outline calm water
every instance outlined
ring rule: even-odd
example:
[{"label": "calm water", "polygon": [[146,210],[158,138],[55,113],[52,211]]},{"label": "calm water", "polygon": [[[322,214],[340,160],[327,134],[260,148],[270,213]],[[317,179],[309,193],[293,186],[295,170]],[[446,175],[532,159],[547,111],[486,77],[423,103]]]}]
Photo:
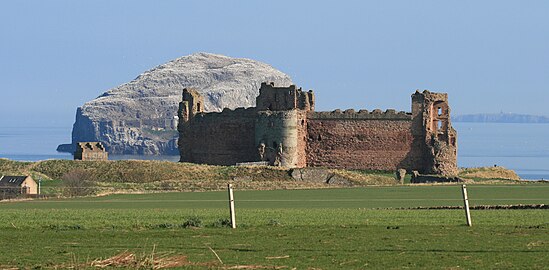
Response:
[{"label": "calm water", "polygon": [[[549,179],[549,124],[511,124],[489,123],[453,123],[458,132],[459,140],[458,162],[460,167],[503,166],[515,170],[523,179]],[[0,127],[0,157],[25,161],[34,161],[48,159],[72,159],[72,155],[55,151],[58,144],[70,142],[71,127],[15,128],[11,127]],[[122,156],[110,155],[110,159],[151,159],[177,161],[179,156]]]},{"label": "calm water", "polygon": [[503,123],[454,123],[454,126],[458,132],[458,164],[462,167],[468,167],[491,166],[496,165],[506,167],[515,170],[523,179],[549,179],[549,124],[525,124]]},{"label": "calm water", "polygon": [[[12,127],[0,127],[0,158],[6,158],[21,161],[35,161],[49,159],[73,159],[72,154],[56,152],[56,149],[59,144],[66,143],[70,143],[71,139],[71,127],[34,127],[30,128]],[[134,159],[147,160],[167,160],[175,162],[179,160],[179,156],[149,156],[127,155],[109,155],[109,159],[114,160]]]}]

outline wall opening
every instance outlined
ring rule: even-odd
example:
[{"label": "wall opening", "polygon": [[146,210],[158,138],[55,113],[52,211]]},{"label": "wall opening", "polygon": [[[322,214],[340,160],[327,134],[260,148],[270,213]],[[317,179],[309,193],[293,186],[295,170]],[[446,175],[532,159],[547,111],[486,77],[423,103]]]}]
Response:
[{"label": "wall opening", "polygon": [[443,129],[443,122],[440,120],[438,120],[437,123],[437,130],[440,131]]},{"label": "wall opening", "polygon": [[198,101],[197,106],[197,112],[201,112],[201,105]]},{"label": "wall opening", "polygon": [[442,107],[438,107],[437,109],[438,113],[438,116],[441,116],[443,113]]}]

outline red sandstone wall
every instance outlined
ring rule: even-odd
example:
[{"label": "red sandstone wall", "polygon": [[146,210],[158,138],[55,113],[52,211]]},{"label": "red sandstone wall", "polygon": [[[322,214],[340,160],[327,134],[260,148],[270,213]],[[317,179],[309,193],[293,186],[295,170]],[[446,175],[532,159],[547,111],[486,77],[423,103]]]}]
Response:
[{"label": "red sandstone wall", "polygon": [[395,170],[399,168],[404,168],[410,170],[420,168],[421,152],[417,146],[412,153],[414,141],[411,130],[411,121],[403,120],[345,119],[308,119],[307,124],[308,135],[307,154],[307,166],[323,166],[335,168],[386,170]]},{"label": "red sandstone wall", "polygon": [[218,165],[234,165],[239,162],[256,161],[258,153],[255,144],[255,122],[256,118],[254,113],[249,113],[248,111],[236,112],[231,111],[220,114],[209,114],[205,116],[197,115],[192,121],[190,127],[183,130],[184,138],[182,147],[183,151],[183,161],[198,163],[204,163]]}]

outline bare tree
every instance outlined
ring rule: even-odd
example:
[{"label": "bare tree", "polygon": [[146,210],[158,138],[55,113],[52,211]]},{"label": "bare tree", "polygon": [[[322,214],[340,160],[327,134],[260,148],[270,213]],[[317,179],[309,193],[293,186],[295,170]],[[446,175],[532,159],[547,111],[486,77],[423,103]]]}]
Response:
[{"label": "bare tree", "polygon": [[94,188],[94,184],[91,178],[91,174],[83,169],[76,169],[66,173],[62,176],[63,186],[63,195],[69,197],[80,196],[84,196],[94,194],[95,190]]}]

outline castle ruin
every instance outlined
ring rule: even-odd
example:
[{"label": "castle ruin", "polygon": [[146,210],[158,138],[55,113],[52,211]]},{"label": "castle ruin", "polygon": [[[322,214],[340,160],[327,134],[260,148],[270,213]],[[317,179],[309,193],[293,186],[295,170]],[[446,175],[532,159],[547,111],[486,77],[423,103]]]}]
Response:
[{"label": "castle ruin", "polygon": [[412,96],[412,113],[374,110],[318,112],[314,111],[315,98],[312,90],[306,92],[294,85],[287,87],[276,87],[272,84],[262,83],[256,102],[256,107],[229,109],[218,112],[204,113],[204,98],[195,89],[184,89],[182,101],[179,105],[179,141],[180,161],[218,165],[232,165],[243,162],[256,162],[263,161],[270,165],[292,168],[313,167],[378,170],[392,170],[403,169],[428,174],[455,175],[457,171],[457,132],[452,128],[447,94],[430,92],[426,90],[422,92],[416,91]]},{"label": "castle ruin", "polygon": [[98,142],[79,142],[76,146],[76,150],[74,154],[74,160],[93,161],[108,161],[108,153],[102,143]]}]

